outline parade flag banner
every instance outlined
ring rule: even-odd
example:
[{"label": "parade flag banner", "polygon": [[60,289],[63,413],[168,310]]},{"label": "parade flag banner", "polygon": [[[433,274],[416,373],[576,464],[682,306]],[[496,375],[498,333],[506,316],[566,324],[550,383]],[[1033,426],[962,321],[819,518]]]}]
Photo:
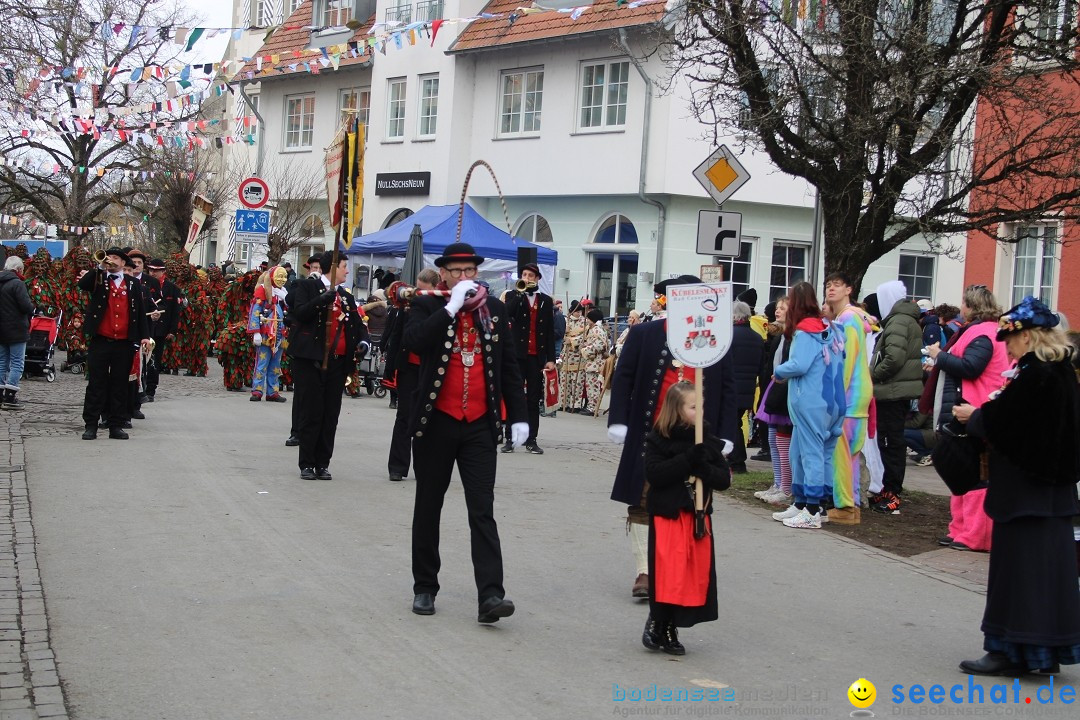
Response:
[{"label": "parade flag banner", "polygon": [[365,128],[363,124],[355,123],[355,128],[347,134],[348,149],[347,201],[347,231],[343,240],[344,248],[348,249],[356,232],[359,228],[362,219],[363,201],[363,170],[365,135]]},{"label": "parade flag banner", "polygon": [[187,239],[184,245],[184,252],[189,255],[194,248],[199,234],[205,225],[206,218],[212,213],[214,205],[211,201],[199,195],[193,197],[191,222]]},{"label": "parade flag banner", "polygon": [[703,368],[715,364],[726,354],[731,345],[733,329],[732,306],[733,302],[731,282],[725,283],[677,285],[669,286],[667,294],[667,343],[673,357],[688,367]]},{"label": "parade flag banner", "polygon": [[343,127],[337,133],[327,149],[325,155],[325,175],[330,223],[337,236],[340,229],[342,216],[342,199],[341,184],[343,165],[343,159],[345,155],[345,133]]}]

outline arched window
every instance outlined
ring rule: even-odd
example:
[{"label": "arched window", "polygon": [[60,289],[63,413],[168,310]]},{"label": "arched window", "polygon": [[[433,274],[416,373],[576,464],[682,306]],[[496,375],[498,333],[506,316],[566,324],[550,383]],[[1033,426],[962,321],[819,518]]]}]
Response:
[{"label": "arched window", "polygon": [[517,237],[533,243],[549,243],[553,242],[553,238],[549,223],[543,216],[534,213],[526,216],[518,226],[513,235]]},{"label": "arched window", "polygon": [[312,214],[303,221],[300,232],[300,236],[305,239],[324,239],[324,227],[321,219],[318,215]]},{"label": "arched window", "polygon": [[638,241],[636,229],[626,216],[616,215],[609,216],[600,226],[592,242],[600,243],[636,244]]},{"label": "arched window", "polygon": [[387,228],[403,221],[415,213],[412,210],[407,208],[399,208],[390,214],[383,225],[383,229]]}]

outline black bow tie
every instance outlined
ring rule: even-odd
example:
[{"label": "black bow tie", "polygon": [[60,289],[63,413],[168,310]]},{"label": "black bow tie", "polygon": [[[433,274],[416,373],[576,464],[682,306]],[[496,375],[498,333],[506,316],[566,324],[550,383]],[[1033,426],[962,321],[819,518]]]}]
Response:
[{"label": "black bow tie", "polygon": [[120,279],[121,275],[117,274],[109,274],[109,279],[114,280]]}]

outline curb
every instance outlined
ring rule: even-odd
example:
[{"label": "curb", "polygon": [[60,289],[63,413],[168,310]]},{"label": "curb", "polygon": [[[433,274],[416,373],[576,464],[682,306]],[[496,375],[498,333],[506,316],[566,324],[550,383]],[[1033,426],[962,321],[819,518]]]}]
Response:
[{"label": "curb", "polygon": [[69,716],[51,645],[47,616],[36,555],[36,543],[27,486],[24,446],[20,422],[8,412],[0,426],[0,446],[7,448],[6,457],[0,456],[0,720],[35,720],[40,717],[65,719]]}]

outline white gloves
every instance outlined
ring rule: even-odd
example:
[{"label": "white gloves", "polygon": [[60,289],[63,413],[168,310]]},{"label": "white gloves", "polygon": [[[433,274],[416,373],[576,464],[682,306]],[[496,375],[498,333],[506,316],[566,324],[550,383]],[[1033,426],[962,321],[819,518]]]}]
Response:
[{"label": "white gloves", "polygon": [[262,337],[261,333],[256,332],[253,336],[253,345],[257,347],[262,345],[263,341],[263,337]]},{"label": "white gloves", "polygon": [[729,455],[733,450],[734,446],[732,441],[724,439],[722,439],[723,445],[722,453],[725,457]]},{"label": "white gloves", "polygon": [[614,424],[608,427],[608,437],[610,441],[616,444],[623,444],[627,434],[627,426],[623,424]]},{"label": "white gloves", "polygon": [[471,280],[462,280],[452,289],[450,297],[445,308],[451,317],[455,316],[462,308],[468,292],[477,289],[478,286],[476,282]]},{"label": "white gloves", "polygon": [[285,300],[287,293],[286,289],[283,287],[275,287],[272,291],[273,296],[281,300]]},{"label": "white gloves", "polygon": [[524,445],[528,438],[529,434],[529,427],[528,423],[522,422],[512,424],[510,429],[513,446],[518,447]]}]

